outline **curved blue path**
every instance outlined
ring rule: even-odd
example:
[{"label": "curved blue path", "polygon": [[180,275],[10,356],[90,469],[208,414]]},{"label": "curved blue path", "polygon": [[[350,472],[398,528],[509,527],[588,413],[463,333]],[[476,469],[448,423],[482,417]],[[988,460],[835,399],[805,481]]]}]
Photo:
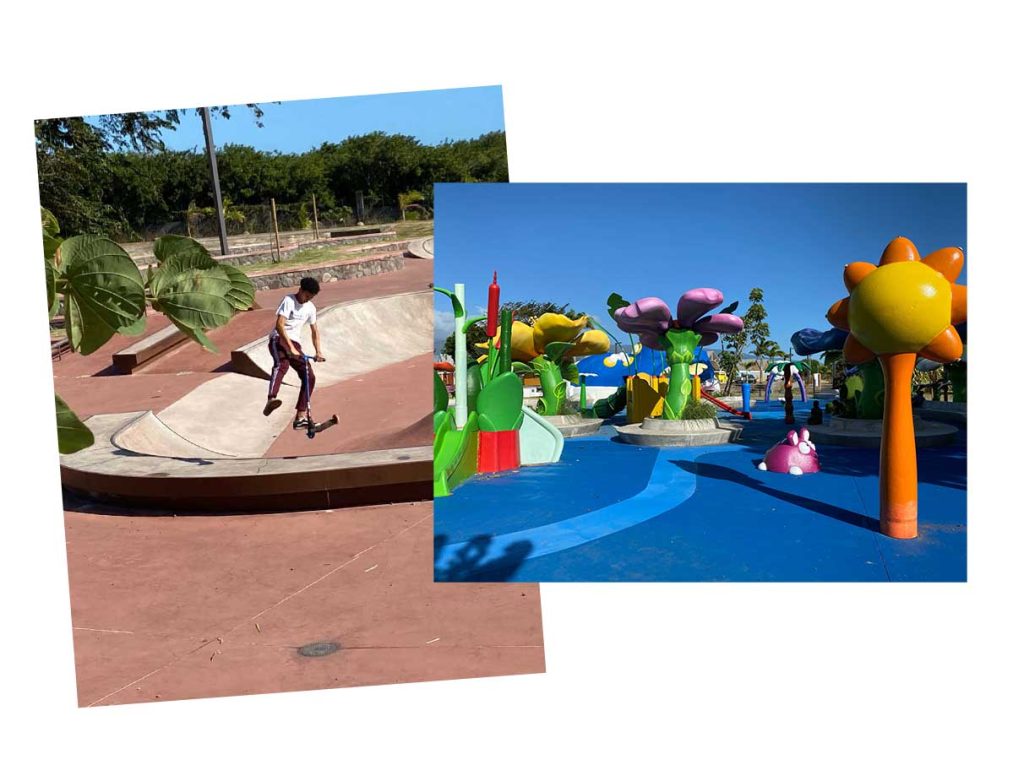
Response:
[{"label": "curved blue path", "polygon": [[[649,449],[611,442],[607,428],[597,437],[568,440],[562,462],[541,468],[527,468],[495,479],[477,478],[460,487],[452,496],[435,501],[435,579],[442,581],[957,581],[966,580],[966,439],[964,433],[953,447],[919,451],[920,537],[909,541],[895,541],[877,534],[878,503],[877,450],[822,446],[822,473],[801,477],[764,473],[755,468],[763,453],[787,431],[780,408],[759,406],[739,445],[685,449]],[[798,405],[798,421],[807,416]]]}]

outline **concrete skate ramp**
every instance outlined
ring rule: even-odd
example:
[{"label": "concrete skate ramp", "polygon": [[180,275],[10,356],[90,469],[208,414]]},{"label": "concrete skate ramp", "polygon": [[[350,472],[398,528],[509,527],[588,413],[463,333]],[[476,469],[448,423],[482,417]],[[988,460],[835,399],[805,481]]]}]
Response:
[{"label": "concrete skate ramp", "polygon": [[[201,448],[191,456],[144,455],[127,448],[125,444],[144,445],[157,451],[189,451],[188,442],[168,430],[150,411],[96,415],[85,421],[96,437],[93,446],[74,454],[61,456],[61,482],[69,489],[103,501],[124,504],[136,509],[156,508],[185,512],[248,512],[335,508],[432,499],[432,449],[428,446],[289,458],[231,458],[207,456],[212,452]],[[133,435],[135,423],[142,423]]]},{"label": "concrete skate ramp", "polygon": [[162,457],[179,458],[222,459],[236,456],[206,449],[182,436],[169,427],[150,410],[136,419],[129,422],[111,436],[112,445],[127,452]]},{"label": "concrete skate ramp", "polygon": [[[381,367],[432,352],[433,294],[429,291],[418,291],[335,304],[317,312],[323,353],[327,361],[313,366],[318,385],[329,385]],[[272,363],[265,336],[231,352],[232,370],[244,375],[269,379]],[[308,326],[303,329],[301,344],[308,354],[314,351]],[[300,382],[297,374],[290,369],[285,378],[285,384],[298,386]]]},{"label": "concrete skate ramp", "polygon": [[[232,352],[232,368],[242,374],[225,374],[202,384],[165,409],[127,424],[116,440],[126,450],[148,455],[181,458],[261,458],[290,423],[295,410],[291,395],[282,395],[283,405],[266,418],[261,413],[267,397],[271,363],[265,336]],[[430,352],[432,345],[432,293],[421,291],[340,303],[323,309],[318,316],[326,362],[314,364],[318,390],[365,373]],[[300,378],[290,369],[285,381],[298,387]],[[304,349],[313,350],[307,327],[303,342]],[[318,414],[316,390],[313,401],[314,415]]]},{"label": "concrete skate ramp", "polygon": [[434,259],[434,239],[432,236],[409,241],[407,246],[407,250],[410,255],[417,258],[426,259]]}]

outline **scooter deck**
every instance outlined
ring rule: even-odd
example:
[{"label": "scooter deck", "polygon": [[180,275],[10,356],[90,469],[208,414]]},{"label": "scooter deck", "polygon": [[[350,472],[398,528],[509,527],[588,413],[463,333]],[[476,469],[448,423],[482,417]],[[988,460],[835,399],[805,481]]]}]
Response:
[{"label": "scooter deck", "polygon": [[309,438],[313,438],[317,434],[333,426],[338,424],[339,420],[338,416],[335,414],[329,419],[320,423],[315,424],[306,431]]}]

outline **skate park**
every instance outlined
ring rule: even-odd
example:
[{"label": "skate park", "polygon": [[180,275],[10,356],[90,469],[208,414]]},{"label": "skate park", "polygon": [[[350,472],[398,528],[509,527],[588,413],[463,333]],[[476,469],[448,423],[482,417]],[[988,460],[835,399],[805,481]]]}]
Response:
[{"label": "skate park", "polygon": [[264,418],[270,360],[266,339],[279,303],[290,287],[257,290],[256,306],[209,334],[217,352],[173,339],[174,328],[161,314],[150,315],[144,336],[118,336],[93,355],[64,354],[53,359],[55,389],[94,432],[94,446],[61,458],[79,699],[81,706],[544,671],[537,585],[497,587],[483,585],[453,589],[431,583],[430,316],[431,253],[421,240],[403,244],[399,267],[385,272],[322,282],[317,304],[325,361],[317,365],[312,407],[320,420],[336,413],[340,424],[312,438],[290,427],[299,380],[289,371],[278,411]]}]

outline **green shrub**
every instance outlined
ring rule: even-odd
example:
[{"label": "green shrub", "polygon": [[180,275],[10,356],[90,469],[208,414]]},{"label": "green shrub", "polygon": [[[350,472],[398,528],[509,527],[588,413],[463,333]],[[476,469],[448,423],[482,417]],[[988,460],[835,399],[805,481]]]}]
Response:
[{"label": "green shrub", "polygon": [[681,414],[680,419],[685,420],[708,419],[715,419],[717,415],[715,407],[710,403],[702,401],[696,401],[691,399]]}]

